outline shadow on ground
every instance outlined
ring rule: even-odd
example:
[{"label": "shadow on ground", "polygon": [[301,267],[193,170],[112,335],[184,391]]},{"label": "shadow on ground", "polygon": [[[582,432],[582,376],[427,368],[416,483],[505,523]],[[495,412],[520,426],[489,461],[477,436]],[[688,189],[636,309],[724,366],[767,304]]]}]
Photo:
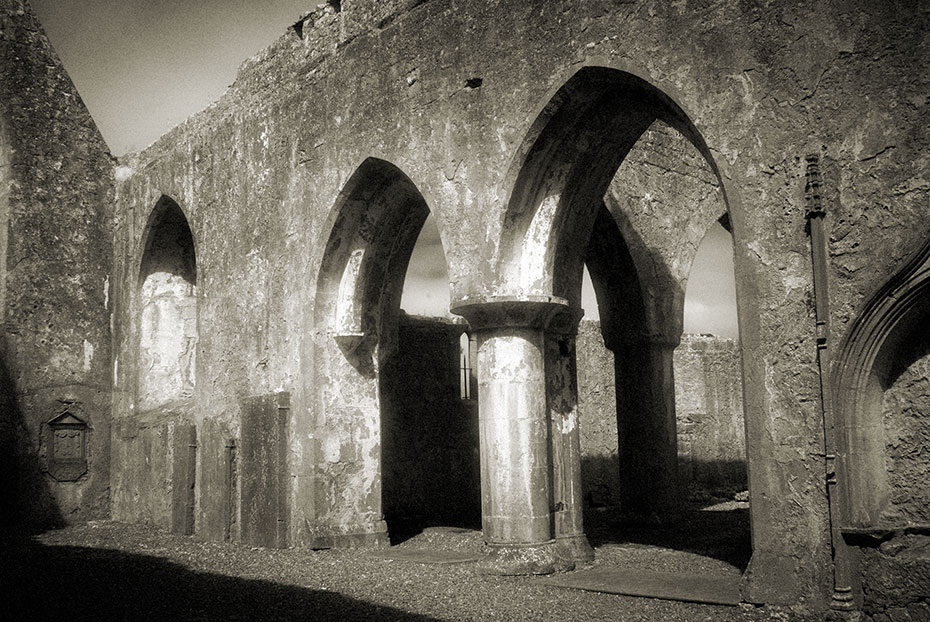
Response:
[{"label": "shadow on ground", "polygon": [[6,550],[3,565],[4,610],[16,613],[17,619],[28,620],[338,620],[377,620],[426,621],[430,618],[355,600],[336,593],[194,571],[160,558],[95,548],[63,546],[46,546],[27,540],[7,541],[1,543]]},{"label": "shadow on ground", "polygon": [[751,541],[750,520],[748,508],[725,510],[711,510],[698,507],[690,507],[682,512],[678,521],[669,525],[651,525],[633,522],[607,510],[586,512],[584,519],[585,529],[591,543],[595,547],[605,544],[634,544],[652,546],[686,552],[719,560],[738,568],[741,572],[746,570],[751,556]]}]

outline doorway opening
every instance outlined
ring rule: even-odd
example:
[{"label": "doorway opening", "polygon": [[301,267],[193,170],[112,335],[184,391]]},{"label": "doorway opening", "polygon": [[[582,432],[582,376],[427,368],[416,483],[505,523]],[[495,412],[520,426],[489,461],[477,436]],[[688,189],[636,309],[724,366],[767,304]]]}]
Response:
[{"label": "doorway opening", "polygon": [[449,315],[448,272],[437,227],[430,215],[420,231],[406,272],[397,329],[398,333],[396,349],[387,357],[382,357],[381,376],[383,505],[392,543],[398,543],[431,527],[480,529],[480,471],[478,447],[477,383],[472,379],[474,354],[465,322]]}]

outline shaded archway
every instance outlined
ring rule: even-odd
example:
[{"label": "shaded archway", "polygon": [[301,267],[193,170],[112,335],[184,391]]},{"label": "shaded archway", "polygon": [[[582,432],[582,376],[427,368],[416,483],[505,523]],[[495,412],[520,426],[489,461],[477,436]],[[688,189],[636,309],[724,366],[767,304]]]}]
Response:
[{"label": "shaded archway", "polygon": [[[315,333],[314,368],[317,402],[313,436],[327,439],[327,446],[316,454],[314,502],[311,542],[333,542],[345,538],[386,543],[388,525],[384,519],[416,512],[402,497],[412,480],[429,489],[428,462],[405,459],[402,443],[418,430],[408,428],[411,403],[423,406],[406,377],[418,369],[410,344],[399,342],[402,327],[400,304],[410,256],[430,209],[410,178],[389,162],[369,158],[360,165],[340,194],[319,277],[314,311]],[[456,369],[458,334],[450,336],[451,352],[450,378],[453,396],[457,395],[458,373]],[[413,503],[420,508],[429,503]]]},{"label": "shaded archway", "polygon": [[448,314],[449,284],[448,271],[435,218],[428,217],[419,234],[407,270],[397,329],[397,347],[381,362],[379,379],[382,423],[382,494],[383,510],[392,542],[397,543],[430,527],[475,528],[480,525],[480,494],[477,431],[477,401],[462,391],[462,340],[467,345],[467,326],[460,320],[454,321]]}]

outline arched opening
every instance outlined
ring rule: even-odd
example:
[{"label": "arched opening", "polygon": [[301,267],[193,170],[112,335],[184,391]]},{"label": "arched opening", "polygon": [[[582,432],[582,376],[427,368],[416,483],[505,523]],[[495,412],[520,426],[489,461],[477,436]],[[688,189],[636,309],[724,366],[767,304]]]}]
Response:
[{"label": "arched opening", "polygon": [[732,235],[725,229],[725,217],[711,225],[696,252],[685,292],[682,341],[675,352],[674,363],[680,481],[688,502],[707,504],[735,501],[748,504],[744,420],[742,400],[742,387],[736,309]]},{"label": "arched opening", "polygon": [[838,348],[832,375],[832,404],[828,402],[827,422],[834,420],[837,458],[833,526],[843,537],[835,539],[838,586],[851,586],[865,609],[881,611],[888,604],[881,599],[882,590],[869,588],[887,583],[887,576],[916,576],[913,569],[927,562],[925,535],[930,529],[930,455],[925,451],[930,442],[930,335],[930,243],[926,244],[891,278],[868,299]]},{"label": "arched opening", "polygon": [[388,360],[382,359],[381,376],[383,509],[392,542],[399,542],[429,527],[480,528],[480,473],[479,469],[477,404],[469,369],[470,351],[467,324],[449,316],[449,277],[438,229],[431,215],[424,223],[412,252],[405,279],[398,326],[397,347]]},{"label": "arched opening", "polygon": [[195,528],[197,454],[196,414],[193,407],[196,382],[196,355],[199,336],[198,315],[197,266],[194,238],[186,217],[178,204],[170,197],[162,196],[152,210],[142,236],[138,279],[131,303],[134,346],[134,372],[135,396],[132,416],[117,420],[112,446],[112,511],[115,519],[154,525],[180,533],[192,534]]},{"label": "arched opening", "polygon": [[[750,556],[747,549],[735,557],[714,551],[712,543],[696,552],[697,530],[688,530],[679,472],[678,435],[673,354],[682,336],[685,289],[694,257],[707,230],[729,207],[717,168],[701,136],[675,102],[636,76],[610,69],[589,66],[577,73],[562,87],[537,120],[511,174],[514,181],[502,237],[498,290],[513,296],[547,296],[566,300],[570,308],[581,305],[586,267],[598,306],[599,335],[581,322],[578,338],[578,402],[586,531],[593,544],[622,541],[647,542],[719,558],[721,571],[739,576]],[[602,413],[615,413],[614,435]],[[735,348],[731,358],[739,365]],[[614,375],[604,379],[604,369]]]},{"label": "arched opening", "polygon": [[139,335],[138,378],[136,408],[142,412],[181,403],[191,399],[196,382],[195,367],[198,335],[197,314],[197,270],[193,237],[186,218],[177,203],[167,197],[162,197],[152,213],[140,266],[139,283]]},{"label": "arched opening", "polygon": [[[411,317],[400,309],[410,260],[419,236],[428,248],[427,277],[434,281],[443,276],[429,272],[443,252],[435,225],[424,226],[430,213],[423,197],[406,174],[388,162],[369,157],[350,178],[340,196],[318,283],[315,309],[317,409],[312,436],[327,439],[315,463],[316,496],[312,528],[323,538],[356,537],[385,541],[389,530],[394,541],[412,528],[451,520],[461,508],[462,474],[455,455],[463,448],[452,423],[462,423],[455,410],[459,406],[459,337],[464,327],[448,319],[438,320]],[[408,299],[423,291],[422,284],[414,284],[407,293]],[[418,259],[411,278],[416,281],[424,267]],[[424,301],[435,314],[444,301]]]},{"label": "arched opening", "polygon": [[927,416],[930,411],[930,385],[927,377],[930,354],[930,333],[927,328],[930,317],[930,244],[926,244],[902,269],[872,296],[856,319],[839,348],[834,375],[836,434],[841,472],[838,477],[843,505],[841,528],[852,530],[878,530],[930,524],[930,494],[926,485],[930,470],[930,460],[924,452],[930,433]]}]

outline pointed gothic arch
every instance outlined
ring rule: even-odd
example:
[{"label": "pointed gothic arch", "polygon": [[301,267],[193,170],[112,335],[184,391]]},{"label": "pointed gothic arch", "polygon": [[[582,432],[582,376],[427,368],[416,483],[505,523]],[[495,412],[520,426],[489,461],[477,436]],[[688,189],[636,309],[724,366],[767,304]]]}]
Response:
[{"label": "pointed gothic arch", "polygon": [[839,347],[833,365],[833,397],[838,455],[838,482],[843,504],[842,529],[870,529],[894,526],[884,525],[883,512],[888,507],[890,492],[885,460],[885,435],[882,411],[883,396],[910,364],[930,352],[930,266],[930,242],[926,242],[905,264],[869,298],[851,325]]},{"label": "pointed gothic arch", "polygon": [[312,542],[347,534],[375,541],[386,542],[388,525],[385,521],[385,495],[398,488],[385,485],[384,477],[398,468],[385,469],[385,426],[393,425],[394,413],[386,406],[385,367],[391,365],[398,351],[400,303],[409,260],[430,208],[412,180],[395,165],[376,158],[367,158],[346,183],[337,200],[317,282],[314,311],[314,367],[316,394],[314,436],[327,437],[338,452],[320,451],[314,473],[318,481],[314,513],[310,521]]}]

